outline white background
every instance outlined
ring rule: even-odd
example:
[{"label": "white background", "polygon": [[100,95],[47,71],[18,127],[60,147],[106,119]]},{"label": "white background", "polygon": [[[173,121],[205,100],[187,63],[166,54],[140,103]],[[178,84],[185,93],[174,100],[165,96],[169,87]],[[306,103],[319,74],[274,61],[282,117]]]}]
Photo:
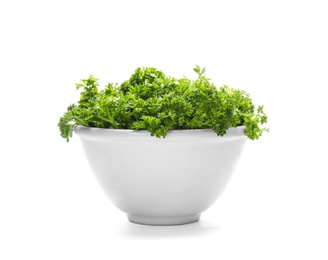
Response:
[{"label": "white background", "polygon": [[[328,10],[324,1],[313,0],[309,1],[206,1],[131,1],[2,1],[0,3],[0,152],[0,259],[206,259],[328,259],[328,187],[327,147],[328,27]],[[59,135],[57,123],[69,104],[76,101],[75,82],[92,74],[99,78],[102,87],[109,82],[119,82],[129,77],[138,66],[153,66],[174,77],[195,76],[192,70],[195,64],[206,67],[207,75],[219,86],[225,84],[231,87],[243,89],[251,94],[256,105],[265,105],[271,131],[258,141],[248,141],[243,155],[235,174],[224,193],[214,205],[203,214],[200,222],[184,226],[168,227],[149,227],[129,223],[124,214],[114,207],[105,196],[96,182],[87,164],[77,136],[68,145]]]}]

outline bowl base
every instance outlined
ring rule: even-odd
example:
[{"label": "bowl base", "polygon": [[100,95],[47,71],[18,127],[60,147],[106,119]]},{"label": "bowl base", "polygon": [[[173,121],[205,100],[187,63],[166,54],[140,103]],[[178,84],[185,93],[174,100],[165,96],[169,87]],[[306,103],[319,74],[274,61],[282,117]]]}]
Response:
[{"label": "bowl base", "polygon": [[149,225],[162,226],[179,225],[188,224],[196,222],[200,219],[201,214],[196,214],[194,215],[183,216],[169,217],[149,217],[145,216],[127,215],[129,221],[136,224]]}]

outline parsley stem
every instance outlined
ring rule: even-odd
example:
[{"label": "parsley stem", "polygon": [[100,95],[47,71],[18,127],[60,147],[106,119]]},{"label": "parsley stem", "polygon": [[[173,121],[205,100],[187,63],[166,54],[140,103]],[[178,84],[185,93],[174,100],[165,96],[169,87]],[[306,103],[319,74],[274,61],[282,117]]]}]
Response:
[{"label": "parsley stem", "polygon": [[118,129],[119,129],[119,128],[114,119],[112,118],[109,119],[101,116],[99,115],[97,115],[98,118],[110,123],[111,124],[113,128]]},{"label": "parsley stem", "polygon": [[194,81],[191,85],[190,83],[188,87],[187,87],[182,95],[182,98],[184,98],[190,93],[192,89],[195,84],[196,81]]}]

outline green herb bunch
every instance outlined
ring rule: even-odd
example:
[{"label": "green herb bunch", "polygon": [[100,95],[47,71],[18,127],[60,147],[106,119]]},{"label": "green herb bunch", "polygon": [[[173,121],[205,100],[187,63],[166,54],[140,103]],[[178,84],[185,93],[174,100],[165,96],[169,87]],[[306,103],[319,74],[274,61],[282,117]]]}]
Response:
[{"label": "green herb bunch", "polygon": [[193,69],[199,76],[195,81],[185,77],[178,79],[173,78],[154,68],[137,68],[130,78],[120,85],[109,83],[104,89],[99,90],[98,79],[91,75],[88,79],[82,79],[80,83],[75,84],[77,89],[82,89],[78,103],[70,105],[60,119],[58,124],[62,137],[68,141],[72,136],[75,125],[100,128],[144,130],[148,130],[152,136],[165,137],[170,129],[213,129],[218,135],[223,136],[229,127],[245,126],[245,135],[252,140],[257,139],[269,128],[260,127],[267,122],[267,117],[263,110],[263,106],[259,106],[256,110],[248,93],[225,86],[218,88],[205,76],[205,69],[197,66]]}]

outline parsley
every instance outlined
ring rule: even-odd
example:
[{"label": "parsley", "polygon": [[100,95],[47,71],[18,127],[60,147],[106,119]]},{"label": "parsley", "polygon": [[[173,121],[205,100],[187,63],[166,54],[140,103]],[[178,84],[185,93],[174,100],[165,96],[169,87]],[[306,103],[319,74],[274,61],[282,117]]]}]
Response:
[{"label": "parsley", "polygon": [[80,83],[75,84],[77,89],[82,89],[78,103],[70,105],[60,119],[58,124],[61,136],[68,141],[72,136],[75,125],[100,128],[148,130],[152,136],[165,137],[170,129],[212,129],[220,136],[224,135],[229,127],[246,126],[244,135],[253,140],[257,139],[270,129],[260,126],[267,122],[267,117],[263,110],[263,106],[255,108],[248,93],[225,86],[218,88],[205,76],[205,70],[196,65],[194,69],[198,76],[197,80],[192,80],[185,77],[178,79],[173,78],[154,68],[137,68],[128,80],[124,81],[121,85],[109,83],[103,90],[99,90],[98,79],[91,75],[88,79],[82,79]]}]

